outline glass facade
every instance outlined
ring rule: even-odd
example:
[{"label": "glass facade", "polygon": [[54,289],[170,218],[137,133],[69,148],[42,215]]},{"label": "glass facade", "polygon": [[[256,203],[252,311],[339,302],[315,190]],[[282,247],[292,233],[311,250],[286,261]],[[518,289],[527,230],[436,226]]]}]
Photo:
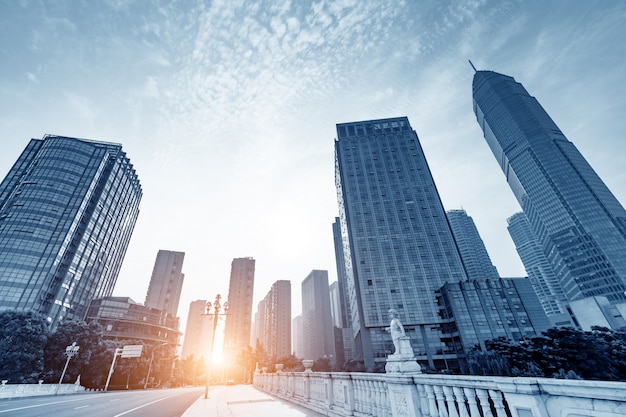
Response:
[{"label": "glass facade", "polygon": [[90,301],[111,295],[138,215],[142,189],[134,168],[119,144],[48,135],[41,139],[32,139],[0,185],[0,309],[32,309],[44,314],[53,327],[63,318],[84,320]]},{"label": "glass facade", "polygon": [[462,209],[448,210],[446,214],[449,222],[458,248],[469,279],[496,279],[500,278],[499,274],[496,268],[493,264],[472,218]]},{"label": "glass facade", "polygon": [[477,345],[484,351],[486,340],[502,337],[513,340],[539,335],[550,327],[550,323],[539,302],[528,279],[524,278],[504,278],[488,280],[472,280],[455,283],[446,283],[437,293],[443,322],[442,327],[446,330],[449,345],[455,349],[460,360],[461,368],[465,366],[462,358]]},{"label": "glass facade", "polygon": [[567,308],[568,302],[557,278],[532,230],[523,212],[519,212],[507,219],[508,226],[507,228],[530,280],[546,314],[550,317],[561,315],[567,315]]},{"label": "glass facade", "polygon": [[392,340],[384,329],[389,325],[388,311],[391,307],[397,310],[420,363],[431,368],[445,368],[450,357],[442,340],[439,315],[434,292],[446,282],[463,281],[467,278],[438,193],[417,136],[406,117],[338,124],[335,146],[336,185],[338,197],[349,315],[357,348],[357,359],[364,360],[366,367],[372,369],[383,366],[387,355],[393,352]]},{"label": "glass facade", "polygon": [[524,87],[511,77],[490,71],[476,71],[473,81],[474,111],[485,138],[501,167],[511,188],[521,207],[568,300],[575,300],[592,296],[604,296],[613,302],[626,301],[626,211],[571,142],[564,135],[534,97],[530,96]]}]

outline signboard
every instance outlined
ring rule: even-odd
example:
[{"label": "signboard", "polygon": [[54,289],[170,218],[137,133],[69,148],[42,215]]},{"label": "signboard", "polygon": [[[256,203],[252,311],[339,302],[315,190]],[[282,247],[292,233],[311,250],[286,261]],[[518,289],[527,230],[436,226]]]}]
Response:
[{"label": "signboard", "polygon": [[142,352],[143,346],[144,345],[127,345],[123,347],[123,349],[121,355],[122,358],[129,358],[140,357]]}]

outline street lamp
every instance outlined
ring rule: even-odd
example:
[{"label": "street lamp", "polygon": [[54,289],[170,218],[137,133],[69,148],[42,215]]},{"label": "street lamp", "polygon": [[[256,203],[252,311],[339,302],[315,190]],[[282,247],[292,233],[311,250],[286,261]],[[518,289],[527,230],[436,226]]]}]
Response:
[{"label": "street lamp", "polygon": [[151,371],[154,358],[154,352],[157,347],[159,347],[164,346],[169,344],[169,342],[163,342],[163,343],[153,346],[151,350],[151,358],[149,364],[148,372],[145,381],[144,385],[144,389],[147,389],[147,387]]},{"label": "street lamp", "polygon": [[74,342],[73,341],[72,345],[66,347],[65,354],[67,357],[67,359],[63,370],[59,381],[57,387],[57,394],[61,385],[67,369],[71,358],[77,354],[79,350],[79,346]]},{"label": "street lamp", "polygon": [[[224,302],[223,307],[221,304],[221,295],[218,293],[212,306],[211,302],[206,303],[204,315],[213,317],[212,335],[211,339],[209,357],[209,363],[207,369],[207,373],[205,391],[204,399],[208,399],[208,393],[210,382],[210,377],[211,363],[213,356],[215,337],[219,316],[222,315],[222,316],[227,314],[228,306],[228,302]],[[222,307],[224,312],[220,314]],[[213,312],[210,311],[213,307]]]}]

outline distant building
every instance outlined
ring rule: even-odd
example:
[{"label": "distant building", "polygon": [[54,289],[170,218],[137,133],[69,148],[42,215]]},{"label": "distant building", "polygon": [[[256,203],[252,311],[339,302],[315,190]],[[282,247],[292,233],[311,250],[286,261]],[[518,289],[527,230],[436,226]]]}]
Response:
[{"label": "distant building", "polygon": [[330,294],[331,296],[331,312],[333,315],[333,321],[338,329],[335,329],[335,347],[337,358],[337,364],[340,368],[348,361],[363,356],[358,354],[351,324],[349,318],[351,317],[349,299],[347,295],[347,275],[345,261],[344,245],[342,237],[340,218],[336,217],[332,226],[337,274],[338,279],[335,286],[331,284]]},{"label": "distant building", "polygon": [[[161,310],[144,306],[137,303],[128,297],[116,297],[112,296],[94,300],[89,307],[85,320],[89,322],[96,322],[104,328],[103,338],[116,342],[116,347],[121,348],[126,345],[144,345],[142,352],[142,358],[152,358],[151,385],[157,375],[159,380],[167,380],[171,378],[173,366],[181,334],[179,330],[179,319]],[[137,380],[141,379],[134,375],[133,379]]]},{"label": "distant building", "polygon": [[177,312],[184,279],[184,275],[182,269],[185,253],[165,250],[159,250],[155,262],[150,282],[145,301],[145,306],[159,309],[173,316],[177,316]]},{"label": "distant building", "polygon": [[291,355],[291,283],[287,280],[280,280],[275,282],[263,300],[258,304],[257,319],[259,323],[258,328],[257,339],[260,344],[267,354],[270,360],[280,359]]},{"label": "distant building", "polygon": [[298,315],[292,319],[292,338],[293,354],[299,358],[303,358],[304,346],[303,333],[303,319],[302,315]]},{"label": "distant building", "polygon": [[446,214],[464,265],[468,278],[473,280],[486,279],[499,279],[500,277],[496,268],[493,264],[487,251],[483,241],[473,220],[463,209],[448,210]]},{"label": "distant building", "polygon": [[566,137],[535,98],[514,78],[491,71],[476,71],[473,80],[474,113],[487,141],[526,217],[531,228],[559,282],[567,300],[572,301],[590,297],[603,296],[613,303],[623,303],[626,299],[626,211],[574,145]]},{"label": "distant building", "polygon": [[508,226],[507,228],[533,287],[545,312],[554,326],[574,326],[567,309],[568,303],[564,292],[558,279],[539,242],[536,238],[524,213],[520,211],[507,219]]},{"label": "distant building", "polygon": [[206,308],[207,300],[197,300],[190,303],[181,355],[183,360],[192,356],[196,359],[203,358],[207,360],[210,353],[210,346],[212,335],[212,322],[206,314]]},{"label": "distant building", "polygon": [[159,342],[166,342],[176,347],[180,333],[178,329],[179,319],[161,310],[144,306],[127,297],[116,297],[112,296],[94,300],[89,308],[87,318],[91,321],[96,321],[103,326],[105,331],[104,336],[111,339],[123,340],[130,339],[154,343]]},{"label": "distant building", "polygon": [[231,270],[228,297],[229,308],[226,317],[224,339],[224,352],[235,356],[248,349],[250,342],[252,328],[252,314],[255,264],[255,260],[250,257],[245,258],[235,258],[231,264]]},{"label": "distant building", "polygon": [[494,280],[472,280],[461,282],[444,284],[436,293],[442,321],[442,330],[447,335],[445,351],[454,352],[459,359],[462,369],[464,366],[464,356],[476,346],[484,350],[486,340],[502,337],[513,340],[539,335],[551,326],[528,279],[524,278],[503,278]]},{"label": "distant building", "polygon": [[329,285],[330,306],[331,316],[332,322],[334,327],[341,328],[343,326],[341,314],[341,306],[340,299],[339,286],[337,280]]},{"label": "distant building", "polygon": [[303,358],[316,360],[322,358],[328,358],[333,366],[336,362],[335,342],[330,302],[328,279],[328,273],[324,270],[313,270],[303,281],[301,285],[302,305],[302,316]]},{"label": "distant building", "polygon": [[63,319],[84,320],[92,300],[107,297],[112,294],[139,212],[142,189],[134,168],[119,144],[57,136],[47,135],[40,139],[32,139],[0,185],[0,305],[0,309],[34,310],[45,315],[53,328]]},{"label": "distant building", "polygon": [[387,355],[393,352],[393,344],[385,327],[389,326],[388,310],[393,307],[398,313],[420,362],[423,366],[436,369],[454,368],[454,355],[447,352],[434,292],[447,282],[465,281],[467,277],[439,195],[418,138],[406,117],[338,124],[335,145],[335,178],[340,216],[341,245],[335,243],[335,250],[343,250],[343,266],[338,268],[339,272],[345,271],[347,304],[357,356],[349,359],[362,360],[368,370],[383,369]]}]

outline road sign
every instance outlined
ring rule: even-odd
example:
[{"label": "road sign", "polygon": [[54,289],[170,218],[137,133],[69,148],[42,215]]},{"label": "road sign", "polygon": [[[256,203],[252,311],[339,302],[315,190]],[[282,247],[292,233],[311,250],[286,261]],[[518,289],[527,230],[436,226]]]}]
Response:
[{"label": "road sign", "polygon": [[123,347],[123,349],[121,355],[122,358],[129,358],[140,357],[142,352],[143,346],[144,345],[127,345]]}]

